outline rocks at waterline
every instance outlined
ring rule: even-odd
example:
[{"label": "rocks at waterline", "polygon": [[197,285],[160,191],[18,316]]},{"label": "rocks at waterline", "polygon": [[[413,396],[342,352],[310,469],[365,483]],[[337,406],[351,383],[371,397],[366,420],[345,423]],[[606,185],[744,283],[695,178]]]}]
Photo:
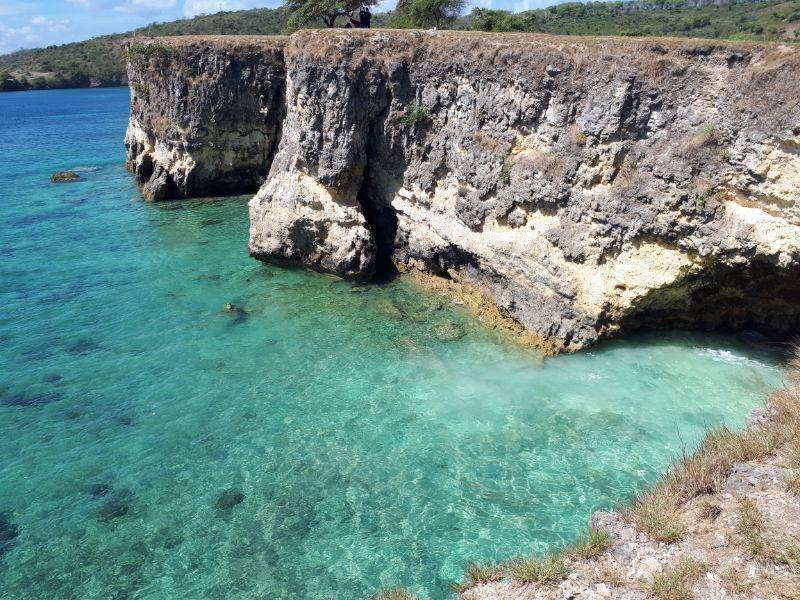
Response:
[{"label": "rocks at waterline", "polygon": [[51,177],[51,182],[56,183],[63,183],[79,181],[81,178],[78,174],[73,171],[60,171],[55,173]]},{"label": "rocks at waterline", "polygon": [[245,495],[241,490],[235,488],[231,488],[224,491],[219,495],[215,504],[216,508],[223,510],[230,510],[235,506],[243,502]]}]

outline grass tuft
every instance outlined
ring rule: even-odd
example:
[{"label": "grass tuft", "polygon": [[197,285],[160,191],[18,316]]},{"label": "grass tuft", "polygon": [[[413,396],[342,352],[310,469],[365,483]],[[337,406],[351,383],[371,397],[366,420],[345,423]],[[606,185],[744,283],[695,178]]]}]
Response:
[{"label": "grass tuft", "polygon": [[464,576],[464,581],[461,583],[455,583],[451,585],[453,590],[460,593],[482,584],[502,580],[506,574],[503,565],[473,563],[468,566]]},{"label": "grass tuft", "polygon": [[529,558],[520,557],[512,561],[508,569],[509,575],[514,579],[526,583],[539,583],[537,584],[549,583],[563,579],[568,574],[568,570],[562,556],[558,555],[552,555],[541,558],[537,558],[533,557]]},{"label": "grass tuft", "polygon": [[707,571],[706,565],[688,557],[684,557],[675,568],[663,570],[654,576],[651,587],[652,595],[661,600],[693,600],[693,595],[689,585],[700,575]]},{"label": "grass tuft", "polygon": [[607,548],[609,543],[607,533],[603,530],[591,530],[588,534],[582,537],[576,542],[566,548],[564,552],[566,556],[572,559],[578,559],[591,560],[595,559],[603,553]]},{"label": "grass tuft", "polygon": [[762,534],[764,523],[763,517],[755,504],[751,499],[745,498],[740,498],[738,502],[739,513],[737,525],[737,531],[740,535],[746,549],[752,554],[756,556],[765,557],[767,550],[767,545],[764,540]]},{"label": "grass tuft", "polygon": [[682,519],[674,498],[665,488],[656,488],[637,496],[625,511],[625,516],[635,525],[637,529],[645,533],[655,540],[669,544],[674,543],[682,539],[686,532],[686,526]]}]

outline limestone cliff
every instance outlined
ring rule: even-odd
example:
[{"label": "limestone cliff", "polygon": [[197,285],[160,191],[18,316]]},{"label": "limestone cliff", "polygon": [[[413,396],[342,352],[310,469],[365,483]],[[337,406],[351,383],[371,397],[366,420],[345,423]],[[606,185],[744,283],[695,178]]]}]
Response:
[{"label": "limestone cliff", "polygon": [[[212,162],[219,181],[241,178],[214,158],[231,144],[220,132],[234,130],[241,136],[254,123],[267,123],[262,139],[281,137],[274,158],[261,151],[266,181],[250,204],[250,253],[259,259],[300,264],[350,277],[369,278],[397,268],[417,270],[457,282],[464,289],[480,293],[552,351],[580,349],[603,338],[640,327],[754,328],[769,334],[792,335],[800,328],[800,209],[797,202],[800,167],[800,52],[790,47],[656,40],[567,38],[509,34],[333,30],[298,32],[282,44],[270,39],[228,54],[227,72],[214,61],[235,42],[222,40],[186,43],[170,61],[168,78],[151,63],[131,68],[134,96],[128,158],[134,166],[142,153],[138,140],[148,136],[155,175],[161,167],[178,183],[183,163],[191,158],[195,170]],[[193,94],[182,85],[182,63],[203,64],[209,84]],[[190,154],[197,133],[204,125],[219,150]],[[137,98],[136,82],[148,84],[163,80],[156,98]],[[194,188],[175,186],[183,194],[212,190],[212,176]],[[261,92],[239,90],[243,104],[238,106],[235,85],[244,81]],[[166,136],[154,130],[153,115],[165,117]],[[228,111],[202,97],[224,94]]]},{"label": "limestone cliff", "polygon": [[274,148],[279,137],[284,108],[282,95],[285,88],[285,73],[282,50],[283,39],[279,37],[267,38],[203,38],[188,36],[179,38],[135,39],[127,43],[128,74],[132,96],[130,121],[126,137],[127,164],[142,185],[145,196],[153,201],[168,198],[256,191],[265,178]]}]

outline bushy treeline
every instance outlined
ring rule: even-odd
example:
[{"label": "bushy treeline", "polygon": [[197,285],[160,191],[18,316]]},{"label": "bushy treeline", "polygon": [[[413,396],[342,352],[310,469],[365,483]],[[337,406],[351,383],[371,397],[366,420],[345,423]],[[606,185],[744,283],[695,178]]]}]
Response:
[{"label": "bushy treeline", "polygon": [[570,2],[542,9],[519,13],[479,8],[471,12],[471,29],[490,31],[518,31],[578,35],[676,36],[768,41],[773,40],[797,41],[800,25],[800,1],[733,2],[725,5],[708,4],[699,6],[704,0],[645,0],[633,2]]},{"label": "bushy treeline", "polygon": [[[571,2],[521,13],[477,8],[467,15],[460,15],[464,5],[463,0],[400,0],[393,12],[373,15],[372,27],[444,27],[490,31],[510,31],[581,35],[679,36],[767,41],[771,40],[800,41],[800,0],[741,0],[719,5],[720,0],[636,0],[629,2]],[[127,33],[100,37],[82,42],[31,50],[22,50],[0,57],[0,91],[27,89],[122,85],[126,79],[122,42],[126,37],[198,34],[272,34],[289,33],[297,26],[321,26],[323,22],[311,9],[310,20],[298,20],[288,8],[225,12],[147,26]],[[347,6],[354,0],[297,0],[291,5],[319,3],[323,7]],[[335,20],[335,26],[342,26],[346,19]]]}]

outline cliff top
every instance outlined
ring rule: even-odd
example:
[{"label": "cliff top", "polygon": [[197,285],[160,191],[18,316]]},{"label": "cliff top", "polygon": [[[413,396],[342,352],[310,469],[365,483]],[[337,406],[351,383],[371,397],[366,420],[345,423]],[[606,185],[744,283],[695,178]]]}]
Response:
[{"label": "cliff top", "polygon": [[297,46],[350,42],[364,43],[419,42],[434,40],[450,43],[460,42],[470,44],[529,46],[567,46],[575,48],[597,47],[625,49],[661,47],[672,50],[687,49],[702,49],[704,53],[714,49],[742,50],[767,49],[780,49],[786,52],[797,52],[797,46],[779,42],[738,41],[695,38],[554,35],[541,33],[445,30],[439,31],[426,30],[380,29],[361,30],[336,28],[332,29],[305,29],[288,36],[277,35],[196,35],[128,38],[129,42],[154,42],[175,46],[201,42],[219,44],[287,44],[290,40]]},{"label": "cliff top", "polygon": [[184,35],[182,36],[173,36],[147,37],[139,36],[127,38],[125,43],[141,43],[145,44],[156,43],[173,47],[177,47],[200,43],[205,43],[219,45],[240,45],[244,44],[251,45],[283,46],[291,36],[275,35]]}]

